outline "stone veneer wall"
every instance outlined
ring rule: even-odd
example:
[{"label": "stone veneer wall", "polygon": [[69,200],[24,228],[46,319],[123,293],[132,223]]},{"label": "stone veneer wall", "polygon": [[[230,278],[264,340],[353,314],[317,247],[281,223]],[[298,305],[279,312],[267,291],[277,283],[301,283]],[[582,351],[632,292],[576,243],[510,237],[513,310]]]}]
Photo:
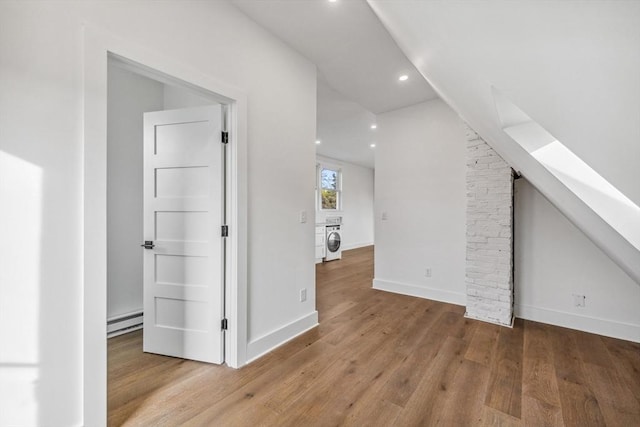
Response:
[{"label": "stone veneer wall", "polygon": [[511,168],[476,132],[467,126],[467,219],[466,234],[467,238],[466,263],[467,306],[465,316],[506,326],[512,325],[513,317],[513,186],[514,174]]}]

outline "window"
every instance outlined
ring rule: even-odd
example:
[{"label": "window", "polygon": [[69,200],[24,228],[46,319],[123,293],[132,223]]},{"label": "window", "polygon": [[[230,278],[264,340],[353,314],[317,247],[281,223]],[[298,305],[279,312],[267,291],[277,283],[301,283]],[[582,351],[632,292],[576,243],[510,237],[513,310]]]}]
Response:
[{"label": "window", "polygon": [[318,169],[319,193],[319,206],[321,210],[340,210],[341,206],[341,170],[336,167],[331,167],[323,165],[319,165]]}]

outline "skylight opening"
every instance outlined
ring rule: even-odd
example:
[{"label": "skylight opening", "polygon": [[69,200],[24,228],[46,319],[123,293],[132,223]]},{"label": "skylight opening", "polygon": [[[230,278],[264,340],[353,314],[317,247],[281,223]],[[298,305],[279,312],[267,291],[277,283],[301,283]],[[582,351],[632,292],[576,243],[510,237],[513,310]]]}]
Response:
[{"label": "skylight opening", "polygon": [[640,250],[640,207],[620,191],[563,144],[493,87],[493,92],[497,111],[502,124],[502,130],[514,140],[546,169],[568,188],[637,249]]}]

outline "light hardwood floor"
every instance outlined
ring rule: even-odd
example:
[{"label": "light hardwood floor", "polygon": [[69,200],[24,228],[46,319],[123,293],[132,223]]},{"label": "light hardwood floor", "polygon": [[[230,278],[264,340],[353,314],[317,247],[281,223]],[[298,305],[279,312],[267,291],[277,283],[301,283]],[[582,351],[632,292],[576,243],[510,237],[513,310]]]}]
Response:
[{"label": "light hardwood floor", "polygon": [[344,252],[344,259],[317,266],[317,303],[321,325],[240,370],[142,353],[142,333],[136,332],[111,339],[108,345],[109,400],[109,425],[174,426],[184,425],[203,426],[423,426],[640,426],[640,344],[633,343],[518,319],[513,330],[463,318],[464,307],[372,290],[373,247]]}]

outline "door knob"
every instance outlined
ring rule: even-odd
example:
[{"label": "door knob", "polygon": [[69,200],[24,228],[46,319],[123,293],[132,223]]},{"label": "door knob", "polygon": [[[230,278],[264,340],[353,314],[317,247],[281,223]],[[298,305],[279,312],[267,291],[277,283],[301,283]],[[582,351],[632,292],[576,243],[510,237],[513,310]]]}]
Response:
[{"label": "door knob", "polygon": [[146,249],[153,249],[155,245],[154,245],[153,241],[145,241],[143,245],[140,245]]}]

